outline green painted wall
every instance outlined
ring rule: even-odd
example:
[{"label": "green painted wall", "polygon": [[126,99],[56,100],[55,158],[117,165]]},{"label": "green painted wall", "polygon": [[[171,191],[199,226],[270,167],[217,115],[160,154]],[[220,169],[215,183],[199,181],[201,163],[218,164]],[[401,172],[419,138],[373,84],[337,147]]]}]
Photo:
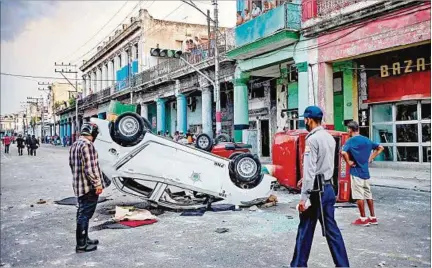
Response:
[{"label": "green painted wall", "polygon": [[[152,125],[154,121],[155,122],[156,122],[157,114],[157,108],[156,103],[153,103],[148,105],[148,120],[149,120]],[[155,133],[157,133],[157,128],[156,124],[155,124],[152,130]]]},{"label": "green painted wall", "polygon": [[334,124],[336,130],[345,131],[346,129],[343,123],[344,120],[353,119],[354,115],[353,110],[353,70],[353,61],[344,61],[344,62],[333,63],[333,72],[343,72],[343,89],[341,94],[335,93],[334,96]]},{"label": "green painted wall", "polygon": [[288,84],[288,100],[287,105],[288,103],[288,109],[298,109],[299,104],[298,95],[298,82],[293,82]]}]

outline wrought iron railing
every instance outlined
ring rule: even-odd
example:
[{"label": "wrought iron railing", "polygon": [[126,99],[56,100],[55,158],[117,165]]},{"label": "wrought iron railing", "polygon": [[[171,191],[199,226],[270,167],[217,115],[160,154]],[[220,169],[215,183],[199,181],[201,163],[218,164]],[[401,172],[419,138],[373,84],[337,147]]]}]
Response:
[{"label": "wrought iron railing", "polygon": [[317,2],[317,8],[318,16],[323,16],[335,11],[337,11],[345,7],[355,4],[356,3],[363,2],[366,0],[316,0]]}]

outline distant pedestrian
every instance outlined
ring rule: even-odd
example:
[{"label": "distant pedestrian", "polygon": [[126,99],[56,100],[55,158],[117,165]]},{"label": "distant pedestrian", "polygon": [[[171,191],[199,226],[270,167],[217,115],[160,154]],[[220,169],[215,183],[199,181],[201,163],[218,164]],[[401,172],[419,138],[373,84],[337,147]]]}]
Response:
[{"label": "distant pedestrian", "polygon": [[7,133],[3,139],[3,144],[5,147],[5,153],[9,154],[9,148],[11,143],[11,139]]},{"label": "distant pedestrian", "polygon": [[76,252],[79,253],[93,251],[97,249],[98,240],[91,240],[88,235],[89,222],[95,211],[98,201],[98,197],[103,191],[105,184],[102,173],[99,166],[98,155],[93,144],[99,133],[97,125],[90,123],[84,123],[81,129],[81,137],[71,146],[69,156],[69,163],[73,177],[73,186],[74,192],[78,199],[77,223],[76,234]]},{"label": "distant pedestrian", "polygon": [[67,135],[63,136],[63,147],[66,147],[67,143],[67,136],[65,136]]},{"label": "distant pedestrian", "polygon": [[23,154],[23,148],[25,147],[25,143],[24,139],[23,139],[21,134],[19,134],[17,139],[16,142],[17,140],[17,145],[19,156],[22,156]]},{"label": "distant pedestrian", "polygon": [[32,156],[36,156],[36,150],[39,148],[40,144],[39,140],[34,136],[36,135],[32,135],[30,143],[30,153]]},{"label": "distant pedestrian", "polygon": [[173,139],[175,142],[178,142],[180,138],[180,136],[179,131],[175,131]]},{"label": "distant pedestrian", "polygon": [[28,134],[25,140],[25,144],[27,148],[28,154],[29,156],[31,152],[30,146],[31,148],[31,138],[30,134]]},{"label": "distant pedestrian", "polygon": [[[351,190],[353,199],[357,200],[357,205],[361,216],[351,224],[365,226],[372,224],[378,224],[374,211],[374,207],[370,184],[369,182],[370,176],[369,169],[369,165],[374,159],[377,156],[384,150],[384,147],[378,144],[373,142],[366,137],[359,134],[359,126],[357,122],[352,121],[347,124],[350,139],[345,144],[342,150],[343,157],[350,167],[351,181]],[[370,213],[370,217],[366,218],[364,201],[366,199]]]}]

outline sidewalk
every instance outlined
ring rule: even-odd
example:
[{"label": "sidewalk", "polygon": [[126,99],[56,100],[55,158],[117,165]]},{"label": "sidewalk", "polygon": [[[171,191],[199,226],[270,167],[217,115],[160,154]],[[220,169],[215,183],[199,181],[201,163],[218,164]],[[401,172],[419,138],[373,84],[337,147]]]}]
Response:
[{"label": "sidewalk", "polygon": [[430,170],[411,170],[407,169],[401,170],[393,168],[370,167],[371,179],[371,184],[376,186],[389,187],[395,188],[408,189],[431,192],[431,175]]}]

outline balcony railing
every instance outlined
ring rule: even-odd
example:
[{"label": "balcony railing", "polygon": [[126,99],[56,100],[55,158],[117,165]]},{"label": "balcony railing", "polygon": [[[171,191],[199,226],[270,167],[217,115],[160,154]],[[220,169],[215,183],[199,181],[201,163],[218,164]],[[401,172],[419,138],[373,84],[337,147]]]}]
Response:
[{"label": "balcony railing", "polygon": [[[114,94],[123,91],[128,88],[138,86],[181,69],[186,67],[189,65],[178,59],[170,58],[140,73],[134,75],[129,79],[117,82],[114,86],[111,86],[101,91],[89,95],[79,100],[78,105],[81,107],[85,107],[97,103]],[[184,52],[182,56],[186,61],[192,64],[198,64],[214,57],[215,46],[214,40],[213,42],[203,43]],[[224,33],[219,33],[218,38],[218,51],[220,55],[234,48],[234,29],[225,29]]]},{"label": "balcony railing", "polygon": [[364,2],[364,0],[316,0],[317,2],[317,8],[318,16],[322,16],[341,9],[359,2]]},{"label": "balcony railing", "polygon": [[284,3],[281,5],[265,11],[254,18],[249,19],[244,22],[243,19],[237,22],[240,23],[235,29],[235,45],[239,47],[271,35],[281,30],[286,29],[293,30],[295,31],[300,29],[301,23],[300,5],[292,3]]}]

